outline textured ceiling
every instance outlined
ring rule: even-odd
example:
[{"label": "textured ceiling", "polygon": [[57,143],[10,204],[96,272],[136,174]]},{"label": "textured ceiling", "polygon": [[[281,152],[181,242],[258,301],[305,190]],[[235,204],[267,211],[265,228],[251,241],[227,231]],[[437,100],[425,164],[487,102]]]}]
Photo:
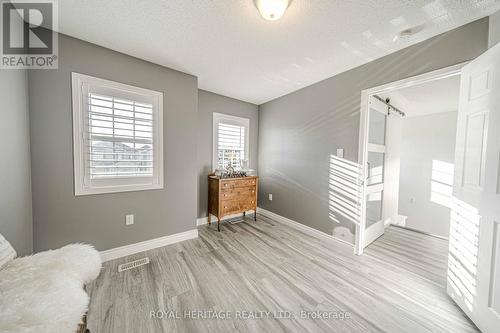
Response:
[{"label": "textured ceiling", "polygon": [[[489,15],[500,8],[500,0],[294,0],[282,19],[273,22],[262,19],[251,0],[61,0],[59,4],[60,32],[121,52],[197,76],[200,88],[256,104],[260,104],[403,48],[472,21]],[[410,39],[393,42],[393,37],[401,30],[422,24],[426,27]]]},{"label": "textured ceiling", "polygon": [[409,117],[421,116],[438,113],[449,112],[458,110],[460,83],[460,76],[456,75],[448,78],[437,80],[422,84],[396,90],[380,95],[383,99],[389,97],[391,100],[391,104],[403,111]]}]

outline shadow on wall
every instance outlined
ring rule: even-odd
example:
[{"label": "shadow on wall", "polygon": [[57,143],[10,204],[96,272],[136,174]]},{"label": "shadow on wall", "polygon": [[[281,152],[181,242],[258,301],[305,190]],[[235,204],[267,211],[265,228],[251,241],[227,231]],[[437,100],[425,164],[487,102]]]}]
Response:
[{"label": "shadow on wall", "polygon": [[[333,228],[333,235],[354,244],[354,234],[355,226],[360,222],[361,186],[362,173],[360,165],[334,155],[330,155],[329,190],[329,218],[336,223]],[[342,225],[346,225],[350,225],[354,228],[348,228]]]},{"label": "shadow on wall", "polygon": [[431,191],[430,200],[435,203],[448,208],[452,209],[452,200],[454,169],[454,164],[441,161],[437,160],[432,160],[431,187]]},{"label": "shadow on wall", "polygon": [[476,282],[477,270],[479,231],[479,220],[478,209],[452,196],[451,203],[451,213],[449,243],[448,270],[448,281],[451,286],[452,296],[462,299],[469,310],[472,310],[476,293],[477,280]]}]

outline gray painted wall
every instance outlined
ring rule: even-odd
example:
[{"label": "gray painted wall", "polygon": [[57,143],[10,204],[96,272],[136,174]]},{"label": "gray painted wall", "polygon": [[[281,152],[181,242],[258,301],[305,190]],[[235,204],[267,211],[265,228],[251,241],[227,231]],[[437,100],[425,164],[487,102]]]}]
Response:
[{"label": "gray painted wall", "polygon": [[[198,95],[197,78],[66,36],[59,35],[59,70],[30,70],[29,83],[31,134],[34,246],[37,251],[61,246],[71,242],[86,242],[94,244],[99,251],[189,230],[195,228],[197,203],[197,168],[196,164],[197,114]],[[158,190],[74,197],[73,183],[72,117],[70,75],[73,71],[132,85],[164,92],[164,141],[165,189]],[[135,225],[125,226],[125,214],[135,214]]]},{"label": "gray painted wall", "polygon": [[207,209],[207,175],[212,171],[213,131],[213,113],[216,112],[250,119],[250,133],[249,162],[250,168],[257,169],[258,163],[258,116],[258,106],[253,104],[230,98],[203,90],[199,90],[198,97],[198,175],[199,187],[198,210],[198,217],[206,217]]},{"label": "gray painted wall", "polygon": [[0,155],[0,189],[0,232],[12,245],[19,255],[31,254],[33,248],[31,188],[30,173],[30,160],[28,104],[28,91],[27,70],[2,70],[0,74]]},{"label": "gray painted wall", "polygon": [[[259,119],[259,173],[260,179],[259,206],[329,234],[343,235],[354,231],[354,224],[341,219],[340,224],[333,221],[329,216],[331,212],[329,208],[329,159],[331,154],[335,154],[337,148],[345,148],[345,158],[352,161],[357,161],[358,153],[359,117],[360,96],[362,90],[473,59],[486,50],[488,46],[488,18],[472,23],[343,73],[260,106]],[[273,201],[267,200],[268,193],[273,193]]]},{"label": "gray painted wall", "polygon": [[[443,184],[443,179],[437,170],[446,170],[437,165],[433,165],[433,161],[444,162],[451,166],[454,164],[457,121],[457,112],[448,112],[416,117],[404,118],[402,135],[399,192],[399,213],[408,217],[406,226],[415,229],[447,238],[449,233],[450,208],[442,203],[441,190],[451,190],[453,186]],[[451,198],[451,192],[447,198]]]},{"label": "gray painted wall", "polygon": [[500,11],[497,11],[497,12],[489,17],[489,47],[491,47],[495,45],[499,42],[500,42]]}]

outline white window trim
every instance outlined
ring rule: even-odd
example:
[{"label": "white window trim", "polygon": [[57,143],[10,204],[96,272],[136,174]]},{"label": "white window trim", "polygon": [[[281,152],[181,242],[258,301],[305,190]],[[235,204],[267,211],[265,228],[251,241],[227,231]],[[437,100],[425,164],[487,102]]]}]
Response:
[{"label": "white window trim", "polygon": [[240,117],[219,113],[213,112],[213,129],[212,152],[212,169],[214,172],[217,168],[218,162],[218,123],[222,122],[239,126],[245,126],[245,159],[248,160],[248,164],[250,165],[249,135],[250,133],[250,120],[247,118]]},{"label": "white window trim", "polygon": [[[72,95],[73,117],[74,179],[74,191],[76,196],[98,194],[160,189],[164,189],[164,179],[163,132],[163,93],[98,78],[82,74],[72,72]],[[86,150],[85,145],[84,131],[85,121],[84,96],[83,92],[87,85],[93,85],[122,91],[125,97],[129,94],[142,95],[150,99],[153,98],[153,158],[154,162],[153,169],[153,177],[130,177],[114,178],[107,180],[100,180],[98,184],[91,184],[86,180],[85,159]]]}]

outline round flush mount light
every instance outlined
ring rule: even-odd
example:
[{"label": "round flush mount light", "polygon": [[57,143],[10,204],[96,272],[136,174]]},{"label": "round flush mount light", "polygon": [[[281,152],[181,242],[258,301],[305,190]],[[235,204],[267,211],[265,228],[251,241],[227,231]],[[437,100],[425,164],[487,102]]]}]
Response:
[{"label": "round flush mount light", "polygon": [[291,1],[292,0],[253,0],[262,17],[267,20],[272,21],[278,20],[283,16]]}]

